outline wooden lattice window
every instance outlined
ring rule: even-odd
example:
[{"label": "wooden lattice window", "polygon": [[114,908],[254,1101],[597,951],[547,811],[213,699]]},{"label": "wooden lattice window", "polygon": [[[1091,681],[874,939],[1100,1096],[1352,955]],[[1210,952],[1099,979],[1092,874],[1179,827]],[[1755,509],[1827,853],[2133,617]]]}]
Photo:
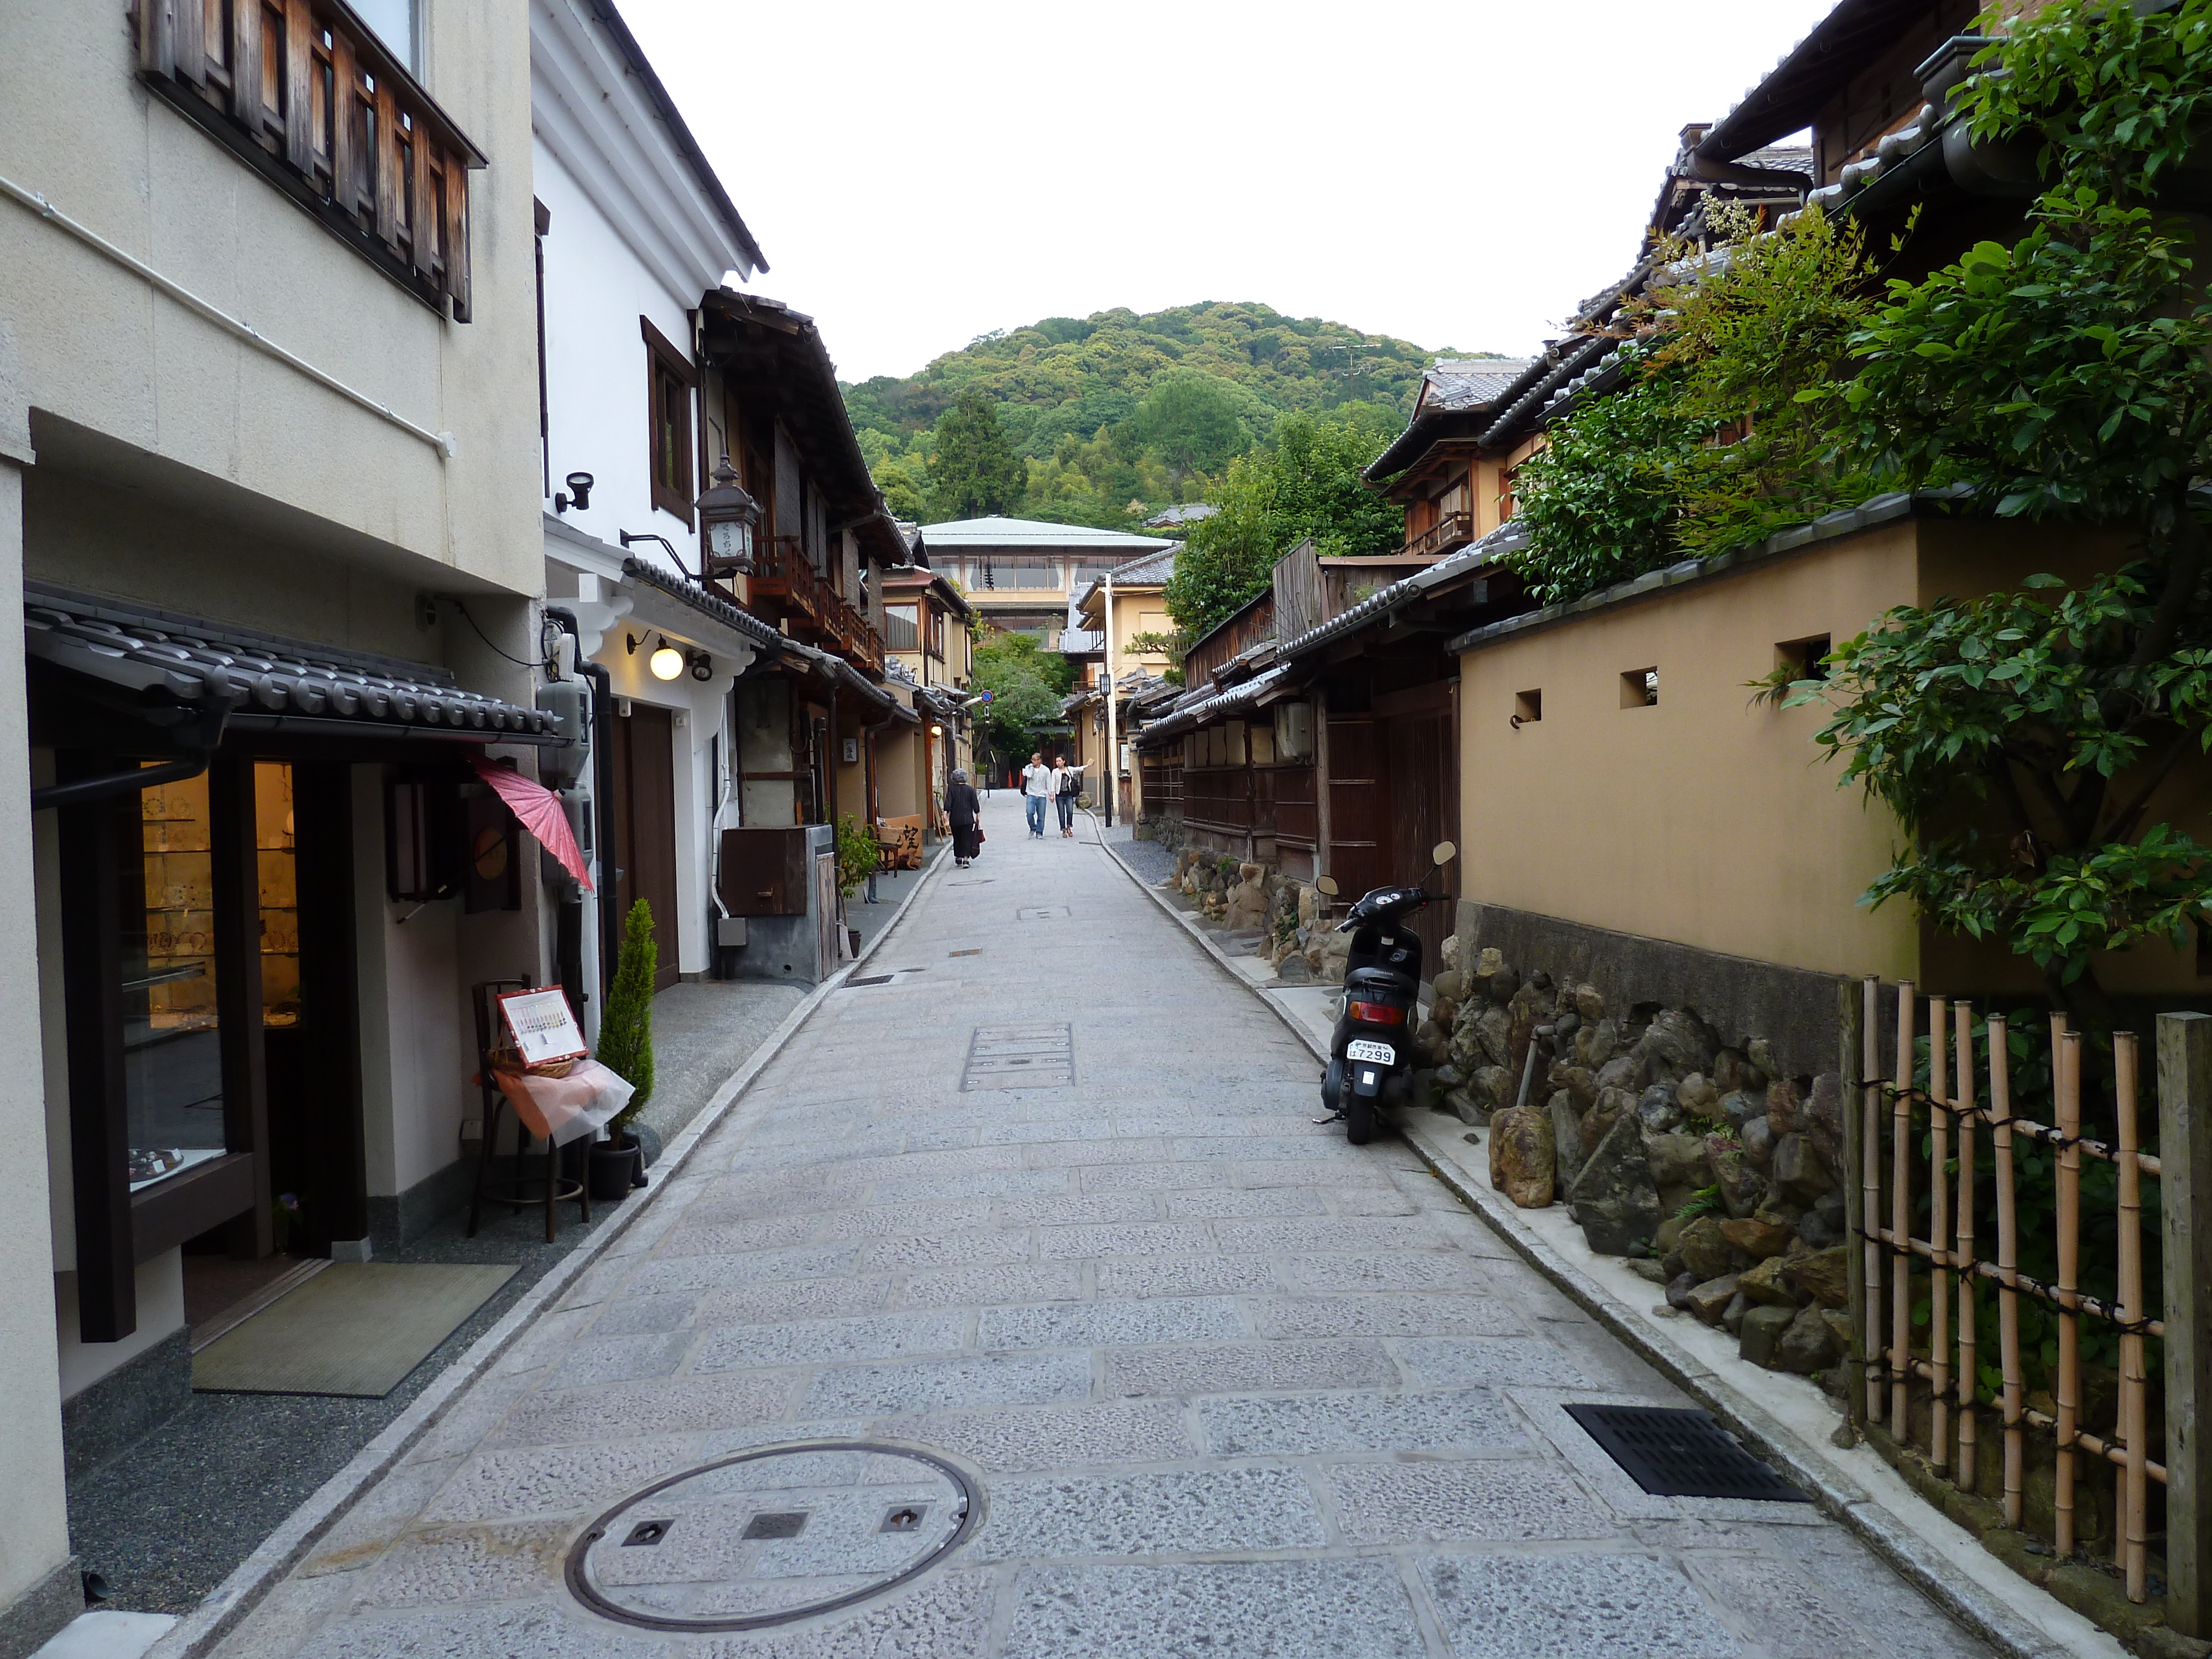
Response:
[{"label": "wooden lattice window", "polygon": [[173,106],[313,214],[319,221],[418,297],[465,322],[471,317],[468,173],[488,164],[387,46],[345,13],[305,0],[137,0],[138,65],[143,77]]}]

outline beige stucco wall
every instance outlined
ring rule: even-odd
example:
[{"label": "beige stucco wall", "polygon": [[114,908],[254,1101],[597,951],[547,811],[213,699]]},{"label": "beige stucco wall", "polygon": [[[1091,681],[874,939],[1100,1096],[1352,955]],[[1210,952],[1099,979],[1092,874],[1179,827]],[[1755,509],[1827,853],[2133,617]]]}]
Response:
[{"label": "beige stucco wall", "polygon": [[[1855,901],[1889,859],[1894,821],[1837,783],[1810,741],[1820,711],[1752,705],[1746,684],[1774,668],[1777,644],[1821,634],[1848,638],[1887,608],[1917,597],[1916,526],[1899,524],[1565,622],[1464,653],[1461,659],[1462,893],[1471,899],[1765,961],[1827,972],[1911,976],[1918,957],[1917,928],[1898,907],[1870,914]],[[1622,673],[1656,666],[1660,678],[1656,706],[1621,708]],[[1513,727],[1516,695],[1540,689],[1542,720]]]}]

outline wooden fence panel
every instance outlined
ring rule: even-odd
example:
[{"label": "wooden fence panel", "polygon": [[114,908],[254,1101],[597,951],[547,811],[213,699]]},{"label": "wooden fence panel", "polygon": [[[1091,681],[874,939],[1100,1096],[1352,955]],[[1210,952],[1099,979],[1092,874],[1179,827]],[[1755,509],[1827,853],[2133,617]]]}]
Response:
[{"label": "wooden fence panel", "polygon": [[[2163,1194],[2165,1285],[2179,1339],[2147,1306],[2142,1177],[2163,1178],[2164,1161],[2143,1151],[2140,1132],[2140,1044],[2134,1032],[2112,1035],[2111,1141],[2083,1133],[2083,1036],[2057,1014],[2049,1021],[2054,1123],[2039,1123],[2014,1111],[2008,1022],[1994,1014],[1985,1022],[1986,1060],[1978,1060],[1972,1004],[1926,997],[1927,1085],[1915,1079],[1921,1003],[1910,982],[1898,987],[1893,1058],[1885,1069],[1879,1049],[1880,985],[1868,979],[1846,1030],[1856,1033],[1844,1128],[1847,1165],[1856,1168],[1857,1252],[1850,1286],[1861,1384],[1849,1391],[1853,1412],[1904,1446],[1917,1440],[1932,1468],[1971,1492],[1977,1484],[1983,1364],[1977,1322],[1981,1281],[1990,1280],[1998,1298],[1997,1419],[2002,1427],[2002,1508],[2008,1526],[2023,1525],[2027,1431],[2045,1435],[2054,1453],[2053,1541],[2061,1557],[2075,1553],[2083,1532],[2078,1510],[2083,1456],[2116,1467],[2115,1559],[2133,1601],[2149,1597],[2150,1485],[2168,1486],[2168,1620],[2185,1632],[2205,1620],[2204,1549],[2212,1522],[2195,1455],[2193,1405],[2198,1386],[2212,1385],[2197,1330],[2197,1299],[2212,1287],[2212,1252],[2197,1257],[2193,1142],[2203,1135],[2191,1115],[2212,1093],[2212,1022],[2167,1033],[2166,1020],[2204,1021],[2203,1015],[2160,1018],[2161,1154],[2187,1163]],[[2054,1164],[2054,1275],[2047,1285],[2021,1269],[2021,1144],[2048,1148]],[[2118,1332],[2118,1403],[2109,1439],[2084,1426],[2083,1318],[2102,1321]],[[2057,1323],[2051,1412],[2027,1404],[2021,1344],[2021,1299],[2044,1309]],[[2166,1462],[2150,1459],[2147,1338],[2166,1340]],[[2084,1234],[2110,1224],[2117,1237],[2113,1293],[2108,1299],[2084,1283]],[[2108,1215],[2085,1212],[2084,1160],[2113,1166],[2115,1200]],[[1986,1202],[1978,1190],[1978,1135],[1987,1127],[1994,1167]],[[1995,1212],[1996,1257],[1979,1255],[1977,1204]],[[1914,1393],[1925,1384],[1926,1434],[1914,1431]],[[1927,1272],[1925,1307],[1916,1310],[1916,1270]],[[1917,1312],[1925,1318],[1925,1357],[1913,1348]]]}]

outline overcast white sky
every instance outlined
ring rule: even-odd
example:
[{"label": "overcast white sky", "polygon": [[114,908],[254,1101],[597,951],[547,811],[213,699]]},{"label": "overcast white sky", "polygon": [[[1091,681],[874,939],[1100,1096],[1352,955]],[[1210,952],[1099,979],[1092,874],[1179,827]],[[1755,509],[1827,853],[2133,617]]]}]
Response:
[{"label": "overcast white sky", "polygon": [[623,10],[766,253],[771,268],[752,287],[815,316],[845,379],[910,374],[984,331],[1124,305],[1139,312],[1211,300],[1256,301],[1439,348],[1529,352],[1584,295],[1624,273],[1684,123],[1717,118],[1830,9],[1830,0],[1364,0],[1337,6],[1126,0],[1109,5],[974,0],[883,4],[875,0],[621,0]]}]

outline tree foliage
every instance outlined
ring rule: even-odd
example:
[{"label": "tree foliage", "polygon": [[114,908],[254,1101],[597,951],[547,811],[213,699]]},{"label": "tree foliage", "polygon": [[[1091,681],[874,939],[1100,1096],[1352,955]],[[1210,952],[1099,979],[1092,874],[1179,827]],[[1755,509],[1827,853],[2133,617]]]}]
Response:
[{"label": "tree foliage", "polygon": [[1287,318],[1265,306],[1216,302],[1139,315],[1121,308],[1082,319],[1058,318],[981,337],[905,380],[881,377],[844,388],[848,408],[878,486],[901,514],[926,506],[928,491],[913,486],[927,471],[937,422],[963,392],[976,392],[995,406],[1001,428],[1028,469],[1017,512],[1024,516],[1122,528],[1162,506],[1206,498],[1233,458],[1265,441],[1285,413],[1305,411],[1371,422],[1394,434],[1402,426],[1431,353],[1411,343],[1320,319]]},{"label": "tree foliage", "polygon": [[940,520],[971,519],[1004,514],[1020,501],[1027,483],[1027,469],[1000,428],[995,406],[977,392],[963,392],[936,422],[933,451],[928,461],[929,502],[933,515]]},{"label": "tree foliage", "polygon": [[1590,400],[1549,428],[1547,446],[1517,469],[1515,488],[1531,538],[1514,559],[1540,598],[1561,602],[1673,562],[1753,543],[1781,528],[1866,498],[1879,488],[1864,466],[1837,459],[1831,422],[1802,394],[1828,386],[1848,368],[1853,337],[1872,307],[1872,276],[1859,231],[1811,208],[1784,228],[1757,235],[1752,222],[1732,222],[1723,207],[1712,213],[1716,231],[1737,239],[1706,251],[1678,245],[1670,271],[1621,325],[1635,337],[1620,354],[1626,390]]},{"label": "tree foliage", "polygon": [[990,692],[990,702],[971,705],[973,714],[991,752],[1001,757],[1025,757],[1036,745],[1038,729],[1060,720],[1061,704],[1073,679],[1073,665],[1058,653],[1042,651],[1036,640],[1024,634],[992,632],[975,644],[970,689]]},{"label": "tree foliage", "polygon": [[597,1059],[634,1086],[635,1093],[627,1106],[606,1127],[616,1139],[647,1103],[654,1086],[654,1057],[652,1031],[652,1008],[658,957],[654,921],[648,902],[641,897],[634,902],[627,918],[614,975],[602,1012]]},{"label": "tree foliage", "polygon": [[1911,485],[1948,476],[2005,516],[2094,521],[2132,531],[2139,556],[2074,586],[2039,575],[2022,592],[1897,609],[1834,653],[1830,681],[1802,684],[1791,701],[1826,700],[1833,710],[1818,740],[1845,761],[1844,775],[1888,805],[1913,837],[1867,897],[1909,899],[1942,926],[2008,944],[2042,966],[2057,995],[2099,1017],[2093,954],[2158,937],[2179,944],[2212,898],[2212,857],[2194,838],[2150,816],[2153,793],[2182,757],[2212,749],[2212,611],[2204,592],[2206,536],[2191,486],[2212,471],[2212,316],[2183,240],[2142,198],[2175,160],[2212,91],[2206,0],[2148,18],[2103,0],[2062,0],[1996,43],[1966,95],[1982,137],[2038,138],[2056,179],[2015,246],[1984,243],[1918,284],[1896,283],[1855,343],[1857,377],[1808,401],[1836,408],[1841,444],[1893,482]]},{"label": "tree foliage", "polygon": [[1237,459],[1220,487],[1209,497],[1221,510],[1194,526],[1164,591],[1167,608],[1184,635],[1195,639],[1266,587],[1275,561],[1310,537],[1323,556],[1388,554],[1396,549],[1402,532],[1402,511],[1362,482],[1362,472],[1386,445],[1388,436],[1357,422],[1294,415],[1281,421],[1272,446]]}]

